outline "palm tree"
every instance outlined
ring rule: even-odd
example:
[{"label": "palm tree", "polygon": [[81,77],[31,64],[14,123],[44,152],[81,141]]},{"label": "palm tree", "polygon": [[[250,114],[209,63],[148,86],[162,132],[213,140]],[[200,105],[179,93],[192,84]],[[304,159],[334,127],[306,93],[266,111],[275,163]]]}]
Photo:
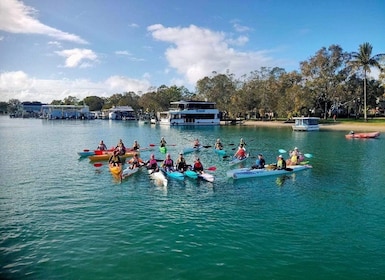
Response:
[{"label": "palm tree", "polygon": [[371,73],[371,67],[377,68],[381,71],[385,70],[381,67],[381,63],[385,58],[385,54],[379,54],[372,56],[372,45],[367,42],[359,45],[359,51],[351,53],[352,60],[350,62],[351,65],[355,70],[362,69],[364,74],[364,118],[367,122],[367,111],[366,107],[367,103],[366,99],[367,95],[366,82],[367,84],[367,73]]}]

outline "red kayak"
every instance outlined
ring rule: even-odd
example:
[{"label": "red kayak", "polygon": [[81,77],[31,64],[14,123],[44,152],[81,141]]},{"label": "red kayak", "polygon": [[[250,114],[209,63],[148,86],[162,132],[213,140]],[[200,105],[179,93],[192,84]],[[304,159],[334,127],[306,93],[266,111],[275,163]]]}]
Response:
[{"label": "red kayak", "polygon": [[349,139],[354,138],[375,138],[379,137],[380,133],[381,132],[370,132],[364,133],[366,132],[360,133],[356,133],[352,131],[348,134],[344,136]]}]

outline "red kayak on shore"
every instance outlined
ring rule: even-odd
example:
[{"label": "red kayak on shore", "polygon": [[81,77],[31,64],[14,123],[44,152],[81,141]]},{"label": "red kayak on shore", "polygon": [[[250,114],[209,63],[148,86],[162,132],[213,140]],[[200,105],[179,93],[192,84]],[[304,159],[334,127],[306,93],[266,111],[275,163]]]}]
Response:
[{"label": "red kayak on shore", "polygon": [[356,133],[352,131],[348,134],[344,136],[349,139],[354,138],[376,138],[380,136],[380,132],[368,132]]}]

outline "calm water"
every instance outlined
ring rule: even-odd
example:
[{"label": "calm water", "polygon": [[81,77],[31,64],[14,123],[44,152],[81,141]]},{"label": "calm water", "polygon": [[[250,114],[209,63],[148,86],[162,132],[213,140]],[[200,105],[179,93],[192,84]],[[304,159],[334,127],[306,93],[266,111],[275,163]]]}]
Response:
[{"label": "calm water", "polygon": [[[259,128],[234,126],[207,128],[170,128],[115,121],[46,121],[0,117],[1,178],[0,205],[1,245],[0,250],[1,279],[12,279],[385,279],[385,273],[385,142],[383,134],[379,139],[363,140],[345,140],[344,132],[322,131],[310,133],[292,132],[290,128]],[[297,145],[303,152],[314,154],[311,163],[314,168],[286,177],[271,177],[234,181],[225,177],[229,166],[209,149],[200,152],[199,156],[206,167],[217,166],[216,181],[211,183],[186,179],[182,181],[170,181],[167,189],[154,186],[143,169],[121,183],[113,179],[106,165],[96,169],[87,159],[79,160],[77,151],[95,148],[101,138],[109,147],[115,145],[121,137],[128,147],[137,139],[142,145],[157,144],[163,135],[170,145],[170,153],[175,159],[178,152],[197,138],[205,145],[212,145],[219,136],[229,152],[242,136],[253,155],[263,152],[268,163],[273,162],[280,148],[288,150]],[[141,157],[148,160],[150,152],[142,152]],[[195,154],[186,156],[190,163]],[[255,159],[249,159],[246,165],[251,165]],[[162,156],[155,150],[157,158]]]}]

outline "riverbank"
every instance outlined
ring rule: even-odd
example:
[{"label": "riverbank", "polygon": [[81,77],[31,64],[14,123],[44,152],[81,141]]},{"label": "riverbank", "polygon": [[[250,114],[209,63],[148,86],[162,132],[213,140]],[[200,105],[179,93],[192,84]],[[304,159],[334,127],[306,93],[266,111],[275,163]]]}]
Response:
[{"label": "riverbank", "polygon": [[[385,132],[385,123],[371,123],[369,120],[367,123],[361,122],[341,122],[338,121],[330,123],[324,124],[320,124],[320,130],[333,130],[346,131],[348,132],[352,130],[359,132],[369,132],[376,131]],[[280,121],[244,121],[242,125],[260,126],[269,127],[291,127],[294,123],[288,123]]]}]

